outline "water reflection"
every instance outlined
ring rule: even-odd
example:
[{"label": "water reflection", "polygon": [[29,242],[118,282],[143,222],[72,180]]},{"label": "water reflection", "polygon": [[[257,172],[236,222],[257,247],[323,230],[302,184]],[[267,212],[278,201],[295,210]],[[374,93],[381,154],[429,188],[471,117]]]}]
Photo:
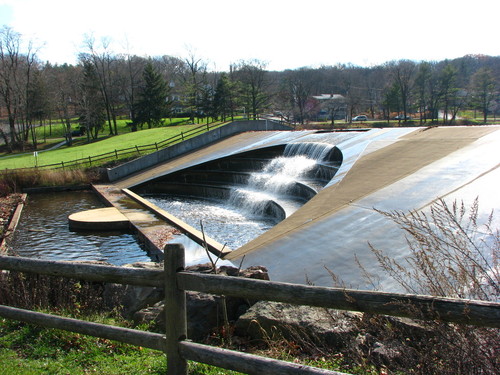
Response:
[{"label": "water reflection", "polygon": [[59,192],[44,194],[30,194],[23,210],[22,216],[11,245],[14,251],[21,256],[53,260],[80,260],[105,261],[115,265],[121,265],[136,262],[147,262],[152,261],[145,251],[141,248],[133,234],[118,232],[73,232],[69,230],[67,217],[71,214],[80,211],[103,207],[97,197],[91,192]]}]

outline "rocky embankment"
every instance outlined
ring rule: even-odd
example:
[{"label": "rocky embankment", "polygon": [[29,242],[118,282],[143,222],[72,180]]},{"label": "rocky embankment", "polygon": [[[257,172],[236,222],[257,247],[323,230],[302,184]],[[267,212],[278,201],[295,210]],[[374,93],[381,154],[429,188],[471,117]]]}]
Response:
[{"label": "rocky embankment", "polygon": [[[368,358],[379,366],[388,366],[395,362],[404,362],[416,354],[397,337],[396,331],[402,332],[410,337],[422,337],[430,333],[426,328],[407,319],[374,316],[370,314],[366,314],[264,301],[251,301],[239,298],[215,296],[196,292],[187,292],[187,305],[188,339],[199,342],[206,342],[218,337],[224,343],[230,342],[241,347],[251,343],[260,343],[265,346],[277,342],[289,342],[306,355],[340,355],[350,359]],[[148,324],[154,329],[162,332],[165,326],[164,295],[162,289],[150,287],[139,287],[111,285],[107,287],[107,296],[122,306],[124,317],[133,320],[136,325]],[[222,275],[270,280],[266,267],[258,266],[240,270],[234,267],[221,266],[216,273]],[[186,270],[191,272],[214,273],[211,264],[191,266]],[[162,267],[158,263],[139,263],[128,266],[133,267]]]},{"label": "rocky embankment", "polygon": [[7,250],[5,243],[5,239],[12,234],[12,227],[15,223],[12,222],[13,217],[19,204],[24,203],[25,196],[19,193],[19,194],[10,194],[6,196],[0,197],[0,244],[1,242],[0,250],[0,254],[5,253]]}]

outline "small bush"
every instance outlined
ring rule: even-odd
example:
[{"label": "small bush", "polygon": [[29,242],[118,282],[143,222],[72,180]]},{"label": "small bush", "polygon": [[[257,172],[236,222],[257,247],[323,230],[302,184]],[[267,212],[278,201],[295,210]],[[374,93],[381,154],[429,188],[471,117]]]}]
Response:
[{"label": "small bush", "polygon": [[[470,207],[466,207],[463,202],[449,204],[440,199],[431,206],[429,212],[378,212],[396,223],[406,234],[409,252],[403,264],[386,255],[383,251],[370,246],[384,272],[393,277],[408,293],[496,301],[500,300],[500,231],[492,227],[493,219],[493,211],[484,223],[479,223],[479,206],[477,198]],[[398,340],[406,343],[404,363],[392,363],[393,368],[402,371],[419,374],[500,374],[500,330],[439,322],[438,315],[436,321],[422,321],[417,323],[422,329],[423,336],[410,335],[403,330],[399,329],[382,317],[372,319],[363,326],[373,340]],[[362,355],[369,356],[371,352],[365,351]]]}]

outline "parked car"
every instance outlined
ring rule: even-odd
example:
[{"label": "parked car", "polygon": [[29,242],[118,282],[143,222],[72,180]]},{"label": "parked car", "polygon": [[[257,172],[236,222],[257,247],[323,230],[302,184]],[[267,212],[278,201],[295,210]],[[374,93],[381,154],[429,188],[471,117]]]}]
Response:
[{"label": "parked car", "polygon": [[367,121],[368,119],[366,115],[357,115],[359,116],[355,116],[352,120],[353,121]]}]

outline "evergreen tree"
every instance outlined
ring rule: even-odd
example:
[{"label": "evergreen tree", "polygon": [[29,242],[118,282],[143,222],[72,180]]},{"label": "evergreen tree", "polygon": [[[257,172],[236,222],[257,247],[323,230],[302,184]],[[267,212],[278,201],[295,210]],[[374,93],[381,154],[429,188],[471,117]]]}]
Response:
[{"label": "evergreen tree", "polygon": [[147,124],[149,129],[155,126],[162,126],[164,117],[168,116],[170,105],[168,98],[169,90],[167,85],[161,74],[156,71],[150,60],[145,66],[143,75],[144,85],[141,90],[139,100],[136,106],[136,117],[135,122],[140,125],[142,130],[143,125]]},{"label": "evergreen tree", "polygon": [[383,96],[382,106],[384,110],[387,120],[389,120],[392,112],[400,112],[402,108],[400,98],[401,98],[399,85],[395,82],[394,82],[389,86],[385,89]]},{"label": "evergreen tree", "polygon": [[483,119],[484,123],[487,123],[487,117],[490,110],[490,107],[495,98],[497,94],[495,81],[492,73],[490,69],[485,68],[481,68],[472,76],[471,81],[472,86],[473,98],[472,102],[473,106],[483,112]]},{"label": "evergreen tree", "polygon": [[215,90],[214,99],[214,117],[220,117],[223,122],[230,116],[233,120],[235,107],[234,86],[233,82],[230,79],[226,73],[222,73]]}]

